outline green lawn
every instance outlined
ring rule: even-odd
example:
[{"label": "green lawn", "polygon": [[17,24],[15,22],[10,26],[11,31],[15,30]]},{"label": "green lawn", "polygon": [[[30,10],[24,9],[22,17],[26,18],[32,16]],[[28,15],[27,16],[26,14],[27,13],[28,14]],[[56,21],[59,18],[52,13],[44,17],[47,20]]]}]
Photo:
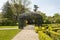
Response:
[{"label": "green lawn", "polygon": [[10,40],[21,30],[14,29],[16,30],[0,30],[0,40]]},{"label": "green lawn", "polygon": [[0,28],[18,28],[18,26],[0,26]]}]

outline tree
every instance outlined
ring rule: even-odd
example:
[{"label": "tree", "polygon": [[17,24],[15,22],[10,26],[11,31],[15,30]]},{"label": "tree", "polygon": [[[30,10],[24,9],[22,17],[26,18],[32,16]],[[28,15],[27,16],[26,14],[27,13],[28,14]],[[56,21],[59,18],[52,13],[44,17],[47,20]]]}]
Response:
[{"label": "tree", "polygon": [[34,5],[34,9],[35,7],[34,11],[36,12],[38,8],[38,6],[36,5]]},{"label": "tree", "polygon": [[47,18],[47,16],[45,15],[46,14],[40,11],[35,12],[39,14],[43,17],[44,24],[46,22]]},{"label": "tree", "polygon": [[59,17],[60,16],[59,13],[55,13],[54,16],[55,17]]},{"label": "tree", "polygon": [[3,8],[3,16],[6,18],[11,19],[13,17],[13,13],[10,7],[10,5],[8,1],[7,1]]},{"label": "tree", "polygon": [[25,13],[27,9],[26,6],[29,5],[29,1],[27,0],[11,0],[12,4],[11,2],[12,6],[12,8],[15,8],[11,10],[14,10],[15,9],[14,13],[15,11],[16,14],[18,23],[19,25],[19,18],[20,14]]},{"label": "tree", "polygon": [[2,11],[3,11],[2,14],[3,12],[3,17],[4,19],[2,24],[5,25],[9,25],[7,24],[12,25],[14,24],[15,26],[16,22],[16,19],[13,17],[15,17],[13,12],[11,8],[11,6],[8,1],[7,1],[5,5],[4,4]]},{"label": "tree", "polygon": [[54,19],[55,23],[60,23],[60,17],[59,13],[55,13],[53,17],[54,17],[55,21]]}]

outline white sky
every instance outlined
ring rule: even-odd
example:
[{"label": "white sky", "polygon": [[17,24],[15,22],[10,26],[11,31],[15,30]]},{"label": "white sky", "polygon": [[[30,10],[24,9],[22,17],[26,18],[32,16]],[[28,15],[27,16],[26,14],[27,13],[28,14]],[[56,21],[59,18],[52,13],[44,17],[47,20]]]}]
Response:
[{"label": "white sky", "polygon": [[0,13],[1,11],[3,6],[7,0],[0,0]]},{"label": "white sky", "polygon": [[[31,2],[30,7],[32,11],[35,3],[36,4],[39,6],[39,9],[37,9],[43,12],[47,14],[45,15],[52,16],[53,16],[54,13],[60,13],[60,0],[30,0]],[[0,13],[1,11],[1,10],[3,6],[7,0],[0,0]]]}]

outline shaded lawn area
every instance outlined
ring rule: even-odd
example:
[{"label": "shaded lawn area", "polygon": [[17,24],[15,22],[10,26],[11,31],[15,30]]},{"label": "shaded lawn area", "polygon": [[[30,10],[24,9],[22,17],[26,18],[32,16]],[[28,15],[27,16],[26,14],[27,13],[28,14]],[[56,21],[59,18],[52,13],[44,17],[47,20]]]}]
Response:
[{"label": "shaded lawn area", "polygon": [[18,26],[0,26],[0,28],[18,28]]},{"label": "shaded lawn area", "polygon": [[14,29],[16,30],[0,30],[0,40],[10,40],[21,30]]}]

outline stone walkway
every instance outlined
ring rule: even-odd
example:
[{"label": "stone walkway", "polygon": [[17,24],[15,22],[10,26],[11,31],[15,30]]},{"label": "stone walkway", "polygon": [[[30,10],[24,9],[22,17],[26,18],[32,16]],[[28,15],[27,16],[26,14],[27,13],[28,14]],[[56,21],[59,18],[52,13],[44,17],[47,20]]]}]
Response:
[{"label": "stone walkway", "polygon": [[[22,30],[21,32],[18,33],[12,40],[40,40],[38,39],[38,34],[37,33],[35,33],[35,31],[33,30],[32,29],[34,29],[33,26],[29,25],[29,27],[28,26]],[[30,28],[30,29],[29,28]],[[31,29],[32,28],[32,29]]]}]

